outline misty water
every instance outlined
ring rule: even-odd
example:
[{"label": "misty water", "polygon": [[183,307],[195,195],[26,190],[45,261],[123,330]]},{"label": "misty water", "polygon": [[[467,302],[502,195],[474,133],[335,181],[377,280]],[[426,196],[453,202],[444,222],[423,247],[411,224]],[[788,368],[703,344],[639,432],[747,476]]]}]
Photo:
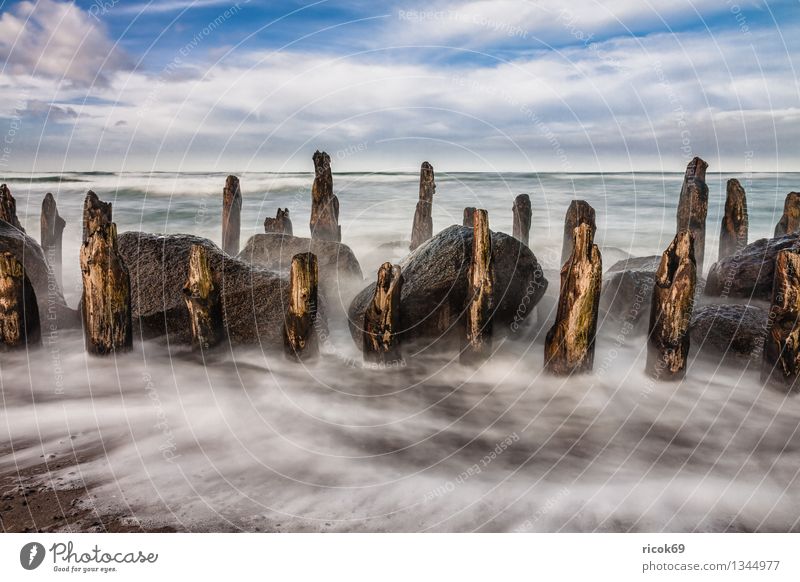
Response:
[{"label": "misty water", "polygon": [[[148,525],[166,525],[191,530],[334,531],[525,531],[796,530],[800,525],[800,400],[761,385],[756,364],[738,366],[693,357],[683,382],[655,383],[644,374],[645,337],[617,338],[618,328],[600,321],[594,374],[561,379],[543,374],[543,336],[555,313],[540,309],[525,340],[496,342],[493,358],[477,369],[460,366],[457,354],[407,353],[404,367],[382,370],[364,368],[341,313],[330,319],[331,335],[319,360],[299,366],[256,346],[224,347],[203,355],[158,340],[136,341],[132,353],[110,358],[86,357],[80,331],[61,331],[55,343],[25,352],[0,354],[2,397],[0,436],[14,451],[0,458],[0,470],[23,469],[50,457],[91,450],[94,461],[51,471],[45,482],[63,487],[84,481],[92,491],[85,503],[103,511],[125,513]],[[491,174],[438,172],[433,214],[435,232],[461,220],[464,206],[487,208],[493,230],[511,232],[513,197],[526,191],[533,201],[531,248],[547,270],[551,295],[556,292],[564,213],[571,199],[586,199],[597,211],[597,237],[606,269],[621,258],[662,253],[672,238],[682,174]],[[81,293],[78,260],[81,207],[88,188],[112,203],[118,230],[198,234],[219,243],[223,174],[7,174],[23,226],[38,240],[41,198],[52,191],[64,219],[64,293],[74,307]],[[418,188],[418,174],[334,174],[334,188],[341,202],[342,239],[358,256],[368,284],[381,261],[402,259],[404,244],[379,249],[385,242],[408,241]],[[726,180],[737,176],[746,189],[750,211],[750,241],[771,235],[788,191],[798,189],[800,174],[710,174],[706,270],[716,259]],[[307,237],[312,174],[242,173],[242,241],[262,230],[263,219],[288,206],[296,235]]]}]

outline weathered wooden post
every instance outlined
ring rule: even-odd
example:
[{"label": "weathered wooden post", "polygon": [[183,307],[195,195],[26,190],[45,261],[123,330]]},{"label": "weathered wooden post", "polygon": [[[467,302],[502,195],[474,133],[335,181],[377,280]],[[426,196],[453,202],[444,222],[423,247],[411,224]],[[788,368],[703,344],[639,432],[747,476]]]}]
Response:
[{"label": "weathered wooden post", "polygon": [[229,175],[226,180],[223,192],[222,227],[222,245],[223,251],[229,255],[235,256],[239,251],[242,198],[239,179],[235,176]]},{"label": "weathered wooden post", "polygon": [[97,230],[100,226],[108,224],[112,222],[112,204],[101,201],[95,192],[89,190],[85,199],[84,204],[82,222],[82,240],[85,242],[91,234]]},{"label": "weathered wooden post", "polygon": [[593,222],[579,222],[573,232],[573,241],[571,254],[562,266],[560,274],[560,292],[555,322],[546,335],[545,344],[545,370],[556,375],[567,375],[592,371],[593,364],[598,313],[602,279],[602,258],[599,249],[593,240],[595,230]]},{"label": "weathered wooden post", "polygon": [[400,304],[403,280],[400,266],[386,262],[378,269],[377,282],[372,302],[368,306],[364,314],[363,351],[364,361],[382,364],[387,364],[398,362],[401,358],[401,354],[399,342],[397,335],[400,323]]},{"label": "weathered wooden post", "polygon": [[41,344],[41,333],[38,307],[33,287],[25,273],[22,265],[11,252],[0,253],[0,350],[13,350]]},{"label": "weathered wooden post", "polygon": [[473,216],[473,242],[471,259],[468,275],[468,282],[466,312],[466,326],[465,343],[460,353],[460,362],[467,365],[479,363],[490,357],[492,346],[492,323],[494,272],[492,254],[491,233],[489,227],[488,212],[484,209],[476,209]]},{"label": "weathered wooden post", "polygon": [[423,243],[430,239],[433,234],[432,209],[433,196],[436,188],[435,183],[434,170],[430,162],[424,161],[421,166],[420,175],[419,198],[415,212],[411,238],[410,250],[414,250]]},{"label": "weathered wooden post", "polygon": [[311,359],[319,354],[317,333],[314,327],[317,313],[318,279],[318,268],[317,257],[312,253],[301,253],[293,256],[289,276],[289,302],[284,327],[285,351],[288,358],[299,361]]},{"label": "weathered wooden post", "polygon": [[690,342],[688,330],[693,310],[697,271],[694,254],[693,236],[690,230],[682,230],[676,236],[663,254],[658,268],[656,272],[651,304],[646,369],[649,375],[658,380],[677,380],[684,377]]},{"label": "weathered wooden post", "polygon": [[100,355],[125,352],[132,349],[131,293],[129,274],[117,247],[117,229],[114,223],[101,223],[95,229],[90,231],[80,250],[80,261],[83,284],[83,292],[81,306],[86,349],[89,353]]},{"label": "weathered wooden post", "polygon": [[9,189],[5,183],[0,186],[0,219],[10,224],[19,230],[25,233],[25,229],[21,226],[16,213],[16,202]]},{"label": "weathered wooden post", "polygon": [[699,157],[694,157],[687,166],[681,190],[677,213],[677,232],[688,230],[693,234],[693,246],[697,272],[702,274],[704,255],[706,223],[708,204],[708,187],[705,181],[706,171],[708,164]]},{"label": "weathered wooden post", "polygon": [[463,214],[462,225],[467,227],[474,228],[474,217],[476,209],[475,207],[464,207]]},{"label": "weathered wooden post", "polygon": [[47,261],[54,273],[59,286],[62,286],[62,236],[66,223],[64,219],[59,215],[56,202],[51,192],[47,193],[43,199],[40,219],[41,237],[41,246]]},{"label": "weathered wooden post", "polygon": [[532,217],[532,208],[530,198],[528,194],[521,194],[516,197],[512,208],[513,218],[513,236],[527,246],[529,243],[529,235]]},{"label": "weathered wooden post", "polygon": [[785,199],[783,215],[775,227],[774,236],[776,237],[800,231],[800,192],[790,192]]},{"label": "weathered wooden post", "polygon": [[315,177],[312,188],[312,204],[310,222],[311,239],[341,242],[341,229],[339,225],[339,199],[333,192],[333,183],[330,156],[324,152],[316,151],[312,157],[315,169]]},{"label": "weathered wooden post", "polygon": [[748,239],[748,211],[745,191],[737,179],[729,179],[727,183],[725,209],[725,213],[722,221],[719,245],[719,259],[734,255],[747,245]]},{"label": "weathered wooden post", "polygon": [[781,387],[788,392],[798,392],[797,378],[800,371],[800,249],[792,248],[777,252],[775,264],[772,301],[768,321],[768,326],[763,353],[761,376],[763,382]]},{"label": "weathered wooden post", "polygon": [[574,230],[581,224],[587,224],[590,228],[591,240],[593,241],[596,230],[595,217],[595,209],[585,201],[581,200],[573,200],[568,208],[565,217],[564,233],[563,238],[561,263],[562,265],[570,258],[572,254],[575,237]]},{"label": "weathered wooden post", "polygon": [[188,277],[183,290],[184,297],[190,316],[192,332],[192,344],[195,349],[203,350],[216,346],[224,337],[224,329],[219,284],[217,278],[211,269],[208,259],[206,248],[198,244],[193,244],[190,251]]},{"label": "weathered wooden post", "polygon": [[264,223],[264,227],[265,233],[273,233],[278,234],[293,235],[293,228],[291,220],[289,216],[289,208],[284,209],[278,208],[276,218],[266,217]]}]

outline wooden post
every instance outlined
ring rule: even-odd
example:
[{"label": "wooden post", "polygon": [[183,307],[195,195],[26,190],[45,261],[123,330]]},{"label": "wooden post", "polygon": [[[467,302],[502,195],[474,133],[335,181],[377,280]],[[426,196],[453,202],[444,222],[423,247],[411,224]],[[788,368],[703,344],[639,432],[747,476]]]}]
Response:
[{"label": "wooden post", "polygon": [[783,215],[775,227],[774,236],[776,237],[800,231],[800,192],[790,192],[785,199]]},{"label": "wooden post", "polygon": [[529,243],[529,234],[531,225],[532,213],[531,201],[528,194],[521,194],[516,197],[512,208],[513,218],[513,236],[527,246]]},{"label": "wooden post", "polygon": [[477,208],[474,213],[472,254],[468,277],[465,344],[460,352],[460,362],[465,365],[479,363],[490,356],[492,346],[492,321],[494,273],[492,254],[491,233],[489,229],[488,211]]},{"label": "wooden post", "polygon": [[590,228],[592,242],[596,231],[595,218],[595,209],[585,201],[581,200],[573,200],[570,204],[566,213],[562,249],[561,265],[563,265],[571,256],[573,249],[575,237],[574,230],[581,224],[588,224]]},{"label": "wooden post", "polygon": [[800,371],[800,249],[793,248],[779,251],[776,257],[772,301],[767,323],[768,327],[763,352],[763,361],[761,373],[762,381],[780,387],[788,392],[798,392],[797,378]]},{"label": "wooden post", "polygon": [[737,179],[728,179],[727,186],[725,212],[722,222],[720,235],[718,260],[735,254],[747,245],[748,239],[748,211],[745,191]]},{"label": "wooden post", "polygon": [[41,236],[41,246],[48,263],[53,270],[59,287],[62,285],[62,236],[66,223],[64,219],[59,215],[56,202],[51,192],[47,193],[42,202],[42,209],[40,218]]},{"label": "wooden post", "polygon": [[224,338],[224,330],[219,285],[209,263],[206,248],[198,244],[193,244],[190,251],[188,277],[183,290],[184,298],[190,315],[192,332],[192,344],[195,349],[204,350],[215,346]]},{"label": "wooden post", "polygon": [[433,166],[426,161],[422,163],[420,173],[419,200],[416,207],[412,229],[410,250],[414,250],[433,236],[432,208],[433,196],[435,192],[435,179]]},{"label": "wooden post", "polygon": [[272,233],[289,235],[293,235],[293,227],[289,216],[289,212],[288,208],[284,209],[278,208],[277,213],[275,218],[267,217],[264,222],[264,227],[265,233]]},{"label": "wooden post", "polygon": [[472,228],[474,227],[474,216],[476,209],[475,207],[465,207],[463,211],[463,218],[462,225]]},{"label": "wooden post", "polygon": [[315,169],[315,177],[312,188],[312,203],[310,223],[311,239],[341,242],[341,229],[339,225],[339,201],[333,192],[333,183],[330,156],[324,152],[316,151],[312,157]]},{"label": "wooden post", "polygon": [[293,256],[290,269],[289,292],[289,303],[284,326],[285,351],[288,358],[299,361],[310,359],[318,355],[318,344],[317,333],[314,327],[316,317],[318,288],[318,266],[316,254],[308,253],[300,253]]},{"label": "wooden post", "polygon": [[41,334],[39,314],[35,293],[33,287],[25,273],[22,265],[11,252],[0,253],[0,350],[13,350],[41,344]]},{"label": "wooden post", "polygon": [[112,223],[112,204],[101,201],[94,191],[89,190],[85,199],[83,211],[82,239],[85,243],[91,234],[95,232],[100,226],[106,225]]},{"label": "wooden post", "polygon": [[0,219],[10,224],[19,230],[25,233],[25,229],[21,226],[16,213],[16,202],[9,189],[5,183],[0,186]]},{"label": "wooden post", "polygon": [[131,294],[129,273],[117,248],[117,229],[114,223],[100,224],[88,237],[80,249],[80,261],[83,284],[83,292],[81,305],[86,348],[89,353],[99,355],[124,352],[132,349]]},{"label": "wooden post", "polygon": [[222,245],[223,251],[229,255],[234,256],[239,253],[242,198],[239,180],[236,176],[229,175],[226,180],[225,186],[223,190],[222,236]]},{"label": "wooden post", "polygon": [[676,231],[689,230],[693,236],[693,246],[697,272],[702,273],[704,255],[706,223],[708,204],[708,187],[705,182],[706,171],[708,164],[699,157],[695,157],[687,166],[683,184],[681,189],[677,213],[677,226]]},{"label": "wooden post", "polygon": [[651,305],[646,369],[649,375],[658,380],[677,380],[684,377],[690,342],[688,330],[693,310],[697,271],[694,254],[693,236],[689,230],[681,230],[663,254],[658,268],[656,272]]},{"label": "wooden post", "polygon": [[378,270],[376,289],[372,301],[367,307],[364,317],[364,345],[363,356],[365,361],[383,364],[398,362],[401,358],[400,347],[397,335],[400,323],[400,305],[403,280],[400,266],[386,262]]},{"label": "wooden post", "polygon": [[594,222],[579,222],[573,232],[572,253],[562,267],[560,274],[560,292],[555,322],[546,335],[545,344],[545,370],[558,376],[592,371],[602,277],[602,258],[598,247],[593,243],[594,229]]}]

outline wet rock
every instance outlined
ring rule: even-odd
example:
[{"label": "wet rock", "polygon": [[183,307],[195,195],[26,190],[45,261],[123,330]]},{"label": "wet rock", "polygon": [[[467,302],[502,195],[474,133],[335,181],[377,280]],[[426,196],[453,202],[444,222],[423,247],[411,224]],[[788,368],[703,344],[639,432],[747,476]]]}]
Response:
[{"label": "wet rock", "polygon": [[[472,256],[473,228],[453,225],[434,236],[400,263],[404,281],[401,295],[398,337],[401,342],[422,338],[435,338],[437,345],[457,348],[465,332],[464,310],[468,286],[468,272]],[[495,276],[493,292],[493,332],[498,336],[515,331],[533,310],[547,289],[547,281],[535,256],[527,246],[505,233],[493,232],[491,238]],[[357,345],[362,346],[364,313],[375,294],[375,282],[360,291],[350,305],[348,315],[351,334]]]},{"label": "wet rock", "polygon": [[701,353],[718,357],[730,356],[738,359],[760,361],[765,338],[768,313],[766,309],[750,305],[714,304],[696,308],[689,327],[692,347],[698,349]]}]

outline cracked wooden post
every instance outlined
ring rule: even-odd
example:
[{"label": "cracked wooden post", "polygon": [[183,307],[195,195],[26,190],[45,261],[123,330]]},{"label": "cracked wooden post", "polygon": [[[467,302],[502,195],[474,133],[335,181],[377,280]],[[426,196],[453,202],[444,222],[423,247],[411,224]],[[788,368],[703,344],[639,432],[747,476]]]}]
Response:
[{"label": "cracked wooden post", "polygon": [[0,219],[10,224],[19,230],[25,233],[25,229],[21,226],[16,213],[16,202],[10,190],[5,183],[0,186]]},{"label": "cracked wooden post", "polygon": [[59,287],[62,285],[62,236],[66,223],[64,219],[59,215],[56,202],[51,192],[47,193],[43,199],[40,219],[41,239],[41,246],[48,264],[52,269]]},{"label": "cracked wooden post", "polygon": [[421,164],[419,192],[419,200],[416,206],[412,230],[410,250],[414,250],[433,236],[432,207],[433,198],[435,191],[435,179],[433,166],[427,160]]},{"label": "cracked wooden post", "polygon": [[785,199],[783,214],[775,228],[774,235],[776,237],[800,231],[800,192],[790,192]]},{"label": "cracked wooden post", "polygon": [[763,352],[761,376],[763,382],[780,387],[788,392],[798,392],[797,378],[800,371],[800,249],[794,248],[779,251],[776,257],[771,306],[767,324],[767,332]]},{"label": "cracked wooden post", "polygon": [[563,265],[571,257],[574,244],[574,230],[581,224],[587,224],[590,228],[591,238],[592,242],[596,231],[595,218],[595,209],[585,201],[581,200],[573,200],[568,208],[565,217],[564,233],[563,237],[561,263]]},{"label": "cracked wooden post", "polygon": [[231,256],[235,256],[239,251],[242,198],[239,179],[235,176],[229,175],[226,180],[223,192],[222,227],[222,248],[224,252]]},{"label": "cracked wooden post", "polygon": [[474,216],[476,209],[475,207],[464,207],[463,214],[462,225],[472,228],[474,225]]},{"label": "cracked wooden post", "polygon": [[339,199],[333,192],[333,183],[330,156],[324,152],[316,151],[312,157],[315,170],[315,177],[312,188],[312,204],[310,222],[311,239],[341,242],[341,228],[339,224]]},{"label": "cracked wooden post", "polygon": [[593,222],[579,222],[573,232],[572,253],[563,264],[560,274],[560,291],[555,322],[546,335],[544,352],[545,368],[548,372],[557,375],[567,375],[592,371],[602,278],[602,258],[599,249],[593,240],[595,230]]},{"label": "cracked wooden post", "polygon": [[688,331],[693,309],[697,272],[694,254],[693,236],[689,230],[681,230],[662,255],[656,274],[651,303],[646,370],[649,375],[658,380],[678,380],[684,377],[690,343],[690,336]]},{"label": "cracked wooden post", "polygon": [[33,287],[25,273],[22,265],[11,252],[5,252],[0,255],[0,350],[22,349],[28,346],[35,346],[41,344],[41,333],[39,313],[35,293]]},{"label": "cracked wooden post", "polygon": [[289,216],[289,208],[284,209],[278,208],[275,218],[265,217],[264,226],[265,233],[273,233],[278,234],[293,235],[293,228],[291,220]]},{"label": "cracked wooden post", "polygon": [[112,204],[101,201],[95,192],[89,190],[84,202],[82,222],[82,242],[87,241],[88,237],[102,225],[106,225],[112,222]]},{"label": "cracked wooden post", "polygon": [[195,349],[203,350],[213,347],[221,342],[224,337],[224,329],[219,285],[217,279],[212,271],[208,260],[206,248],[198,244],[193,244],[190,251],[188,277],[183,290],[184,298],[190,315],[192,336],[192,344]]},{"label": "cracked wooden post", "polygon": [[80,250],[80,262],[83,285],[83,292],[81,306],[86,349],[90,354],[101,355],[124,352],[132,349],[131,293],[129,273],[117,248],[117,230],[114,222],[98,225],[89,235]]},{"label": "cracked wooden post", "polygon": [[378,269],[377,282],[372,302],[368,306],[365,312],[363,337],[364,341],[363,357],[364,361],[382,364],[389,364],[398,362],[402,358],[397,333],[400,323],[400,304],[403,280],[400,266],[386,262]]},{"label": "cracked wooden post", "polygon": [[693,235],[694,254],[697,272],[702,274],[704,257],[706,224],[708,205],[708,187],[705,182],[706,171],[708,164],[699,157],[694,157],[687,166],[683,184],[681,189],[677,213],[677,232],[688,229]]},{"label": "cracked wooden post", "polygon": [[317,313],[318,279],[318,268],[317,257],[312,253],[301,253],[293,256],[289,276],[289,301],[284,326],[285,353],[289,359],[300,361],[310,359],[318,355],[319,351],[317,333],[314,327]]},{"label": "cracked wooden post", "polygon": [[737,179],[729,179],[727,183],[725,209],[721,227],[718,260],[730,256],[734,255],[747,245],[748,239],[748,211],[745,191]]},{"label": "cracked wooden post", "polygon": [[467,365],[479,363],[488,358],[492,349],[492,322],[494,274],[494,267],[492,255],[491,233],[489,227],[488,212],[484,209],[476,209],[474,213],[472,254],[468,275],[465,342],[460,353],[460,362]]},{"label": "cracked wooden post", "polygon": [[532,216],[532,208],[530,198],[528,194],[521,194],[516,197],[512,208],[513,218],[513,236],[527,246],[529,245],[529,238]]}]

